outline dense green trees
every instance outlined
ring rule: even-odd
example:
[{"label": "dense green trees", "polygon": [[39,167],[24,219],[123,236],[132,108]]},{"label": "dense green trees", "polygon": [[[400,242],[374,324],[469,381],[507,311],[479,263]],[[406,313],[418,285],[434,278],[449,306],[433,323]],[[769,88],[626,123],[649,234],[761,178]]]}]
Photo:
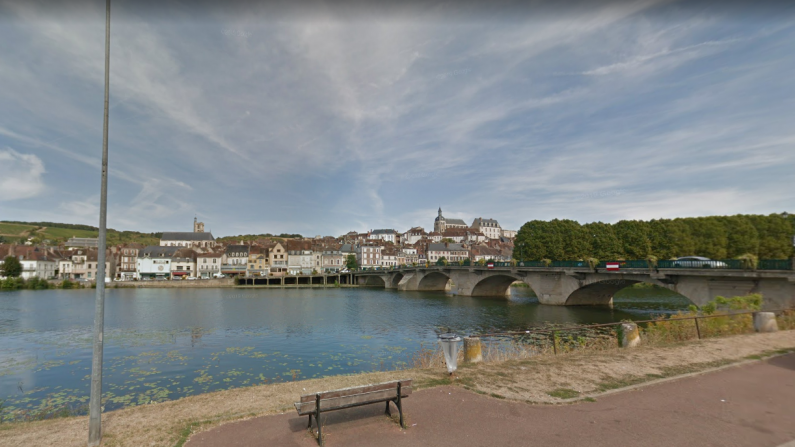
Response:
[{"label": "dense green trees", "polygon": [[14,256],[6,256],[2,265],[0,265],[0,276],[5,276],[11,278],[15,278],[20,276],[22,272],[22,266],[19,260]]},{"label": "dense green trees", "polygon": [[756,215],[716,216],[693,218],[659,219],[649,221],[625,220],[612,224],[597,222],[581,225],[573,220],[529,221],[520,228],[515,241],[514,258],[518,260],[568,260],[594,258],[601,260],[636,259],[645,259],[651,256],[663,259],[692,255],[704,256],[714,259],[735,258],[749,253],[761,259],[782,259],[794,256],[793,249],[793,236],[795,232],[795,216],[772,214],[768,216]]},{"label": "dense green trees", "polygon": [[356,255],[352,254],[348,254],[346,258],[346,268],[351,269],[349,270],[354,270],[358,268],[358,264],[357,260]]}]

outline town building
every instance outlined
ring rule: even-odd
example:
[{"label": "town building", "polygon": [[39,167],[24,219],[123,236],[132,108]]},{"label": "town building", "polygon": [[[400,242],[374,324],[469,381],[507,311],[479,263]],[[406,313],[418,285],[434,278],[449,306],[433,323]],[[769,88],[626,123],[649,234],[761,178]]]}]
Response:
[{"label": "town building", "polygon": [[502,237],[509,239],[515,239],[517,232],[516,230],[509,230],[503,229],[502,232]]},{"label": "town building", "polygon": [[433,263],[437,262],[440,258],[444,257],[449,263],[455,263],[469,259],[469,251],[464,245],[452,243],[431,243],[428,247],[428,257],[427,255],[428,262]]},{"label": "town building", "polygon": [[286,240],[286,247],[288,256],[287,269],[289,275],[308,275],[312,273],[314,266],[313,252],[311,246],[311,241],[297,240]]},{"label": "town building", "polygon": [[181,248],[174,253],[171,260],[171,272],[172,278],[176,278],[197,277],[196,254],[194,250],[187,248]]},{"label": "town building", "polygon": [[402,240],[402,244],[407,245],[412,245],[414,244],[428,235],[422,227],[413,227],[403,234]]},{"label": "town building", "polygon": [[225,250],[223,259],[222,270],[223,274],[234,276],[245,276],[247,268],[250,249],[249,245],[236,244],[238,245],[228,245]]},{"label": "town building", "polygon": [[251,246],[248,259],[248,276],[268,276],[270,271],[269,249],[263,247]]},{"label": "town building", "polygon": [[198,276],[204,279],[209,279],[221,274],[221,268],[223,261],[223,252],[207,252],[205,253],[197,253],[196,257],[197,267],[197,272]]},{"label": "town building", "polygon": [[377,243],[371,242],[367,242],[356,246],[356,256],[359,267],[364,268],[373,268],[381,266],[381,253],[383,246]]},{"label": "town building", "polygon": [[21,265],[22,269],[20,277],[26,280],[35,277],[43,279],[53,279],[56,275],[56,270],[58,267],[58,263],[56,259],[45,251],[34,250],[22,255],[17,256]]},{"label": "town building", "polygon": [[277,242],[274,246],[269,248],[270,268],[270,276],[283,276],[287,273],[288,261],[288,256],[287,251],[283,245]]},{"label": "town building", "polygon": [[98,248],[98,238],[86,238],[72,237],[63,245],[67,248]]},{"label": "town building", "polygon": [[371,231],[368,238],[371,239],[377,239],[392,243],[398,243],[398,235],[396,231],[392,229],[377,229]]},{"label": "town building", "polygon": [[502,235],[502,230],[499,224],[496,220],[492,219],[486,219],[479,217],[474,220],[471,226],[471,228],[484,234],[487,238],[492,239],[499,239]]},{"label": "town building", "polygon": [[160,246],[188,247],[192,247],[200,249],[211,249],[216,245],[215,240],[211,233],[178,232],[164,232],[160,240]]},{"label": "town building", "polygon": [[461,228],[447,228],[442,234],[442,240],[447,240],[447,242],[452,241],[456,243],[463,243],[467,236],[468,230]]},{"label": "town building", "polygon": [[180,247],[162,246],[148,246],[138,251],[136,262],[138,278],[142,280],[165,279],[172,279],[172,269],[171,267],[172,259]]},{"label": "town building", "polygon": [[137,279],[137,256],[140,249],[145,248],[142,244],[131,243],[130,244],[120,245],[114,248],[116,255],[116,277],[122,280],[130,280]]},{"label": "town building", "polygon": [[381,254],[381,259],[380,263],[382,267],[387,268],[393,268],[399,265],[398,262],[398,250],[394,247],[389,247],[389,246],[382,249]]},{"label": "town building", "polygon": [[345,258],[341,250],[342,247],[338,245],[329,245],[324,248],[322,252],[322,261],[321,263],[323,272],[336,272],[345,267]]}]

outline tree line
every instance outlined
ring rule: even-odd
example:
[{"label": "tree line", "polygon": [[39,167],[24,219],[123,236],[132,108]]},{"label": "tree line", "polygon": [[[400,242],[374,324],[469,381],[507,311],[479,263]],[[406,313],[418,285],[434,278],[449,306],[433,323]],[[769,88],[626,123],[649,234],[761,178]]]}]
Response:
[{"label": "tree line", "polygon": [[750,255],[763,259],[785,259],[793,256],[793,236],[795,232],[795,216],[784,214],[719,216],[649,220],[623,220],[614,224],[597,222],[582,225],[576,221],[564,219],[556,219],[549,221],[533,220],[524,224],[519,231],[514,242],[514,260],[573,260],[593,258],[600,260],[645,259],[652,257],[659,259],[670,259],[683,256],[702,256],[714,259],[727,259]]}]

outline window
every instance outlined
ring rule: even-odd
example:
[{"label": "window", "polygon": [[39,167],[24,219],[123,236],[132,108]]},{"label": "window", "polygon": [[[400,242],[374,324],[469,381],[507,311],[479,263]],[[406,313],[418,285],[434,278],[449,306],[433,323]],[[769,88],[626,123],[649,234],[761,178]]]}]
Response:
[{"label": "window", "polygon": [[89,264],[91,263],[87,264],[87,268],[91,269],[89,268],[91,268],[91,264]]},{"label": "window", "polygon": [[216,264],[217,263],[217,259],[214,258],[213,260],[213,264]]}]

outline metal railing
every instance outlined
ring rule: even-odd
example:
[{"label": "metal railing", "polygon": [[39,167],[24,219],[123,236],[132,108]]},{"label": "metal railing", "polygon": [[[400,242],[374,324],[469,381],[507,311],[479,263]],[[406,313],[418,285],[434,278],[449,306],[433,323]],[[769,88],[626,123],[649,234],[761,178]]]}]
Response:
[{"label": "metal railing", "polygon": [[792,259],[785,259],[781,260],[777,259],[773,259],[767,260],[763,259],[758,261],[757,270],[793,270],[793,264]]},{"label": "metal railing", "polygon": [[[725,259],[723,260],[660,260],[653,263],[645,260],[601,261],[594,267],[599,270],[607,270],[607,264],[618,264],[619,270],[632,269],[705,269],[758,270],[795,270],[792,259],[759,260],[755,266],[747,260],[735,259]],[[533,260],[525,260],[521,261],[503,261],[487,262],[482,265],[477,261],[462,265],[457,262],[451,262],[446,265],[441,266],[434,263],[428,263],[427,268],[437,268],[441,267],[448,268],[486,268],[490,266],[496,268],[522,267],[527,268],[577,268],[590,269],[590,262],[582,260],[554,261],[549,262]],[[422,268],[426,268],[425,264],[419,264],[415,266],[407,265],[358,268],[353,271],[383,271]]]}]

